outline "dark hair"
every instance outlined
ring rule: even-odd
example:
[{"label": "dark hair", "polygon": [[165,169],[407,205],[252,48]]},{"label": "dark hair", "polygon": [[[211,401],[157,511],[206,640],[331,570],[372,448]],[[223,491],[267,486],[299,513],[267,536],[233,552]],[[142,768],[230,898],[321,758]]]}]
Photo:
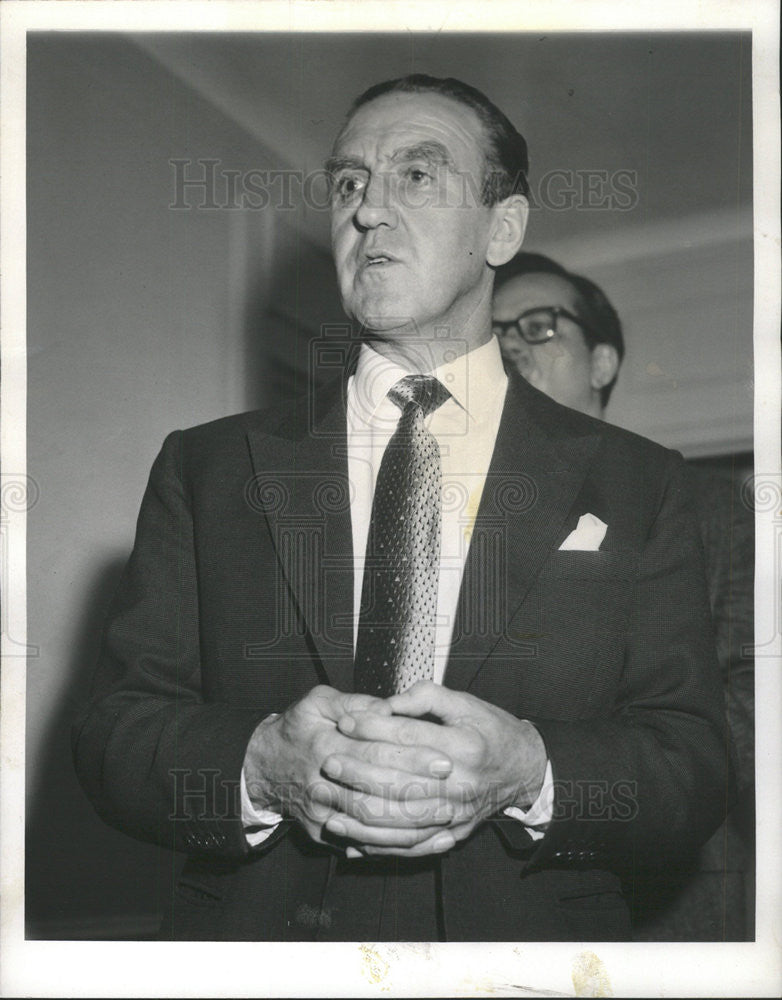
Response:
[{"label": "dark hair", "polygon": [[476,114],[483,126],[487,143],[484,153],[485,165],[482,193],[482,202],[487,205],[492,205],[514,194],[529,195],[528,172],[528,157],[526,141],[506,116],[479,90],[454,78],[438,78],[423,74],[414,74],[383,82],[370,87],[355,100],[348,113],[348,120],[362,106],[382,96],[392,93],[437,93],[448,97],[472,109]]},{"label": "dark hair", "polygon": [[[570,272],[557,262],[541,254],[522,252],[495,269],[495,291],[514,278],[531,273],[549,273],[565,279],[576,290],[578,313],[588,327],[584,329],[584,338],[590,350],[599,344],[607,344],[616,349],[620,366],[624,356],[625,348],[621,324],[618,314],[600,287],[586,277]],[[607,406],[617,375],[611,382],[600,390],[602,407]]]},{"label": "dark hair", "polygon": [[536,253],[521,251],[505,263],[495,268],[494,290],[497,290],[509,280],[517,276],[530,273],[551,273],[562,277],[569,278],[569,273],[564,267],[545,255]]}]

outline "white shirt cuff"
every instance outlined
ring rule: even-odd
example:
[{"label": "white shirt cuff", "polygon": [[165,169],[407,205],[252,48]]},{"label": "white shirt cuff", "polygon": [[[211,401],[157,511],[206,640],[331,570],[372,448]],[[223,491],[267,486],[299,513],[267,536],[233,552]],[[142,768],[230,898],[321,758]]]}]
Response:
[{"label": "white shirt cuff", "polygon": [[242,768],[240,779],[241,818],[246,840],[249,846],[254,847],[259,845],[269,837],[283,820],[283,816],[272,810],[255,808],[249,796],[244,769]]},{"label": "white shirt cuff", "polygon": [[550,761],[547,761],[543,782],[537,798],[526,811],[516,806],[509,806],[504,811],[505,815],[521,822],[528,827],[528,833],[533,840],[540,840],[544,835],[553,815],[554,795],[553,773]]}]

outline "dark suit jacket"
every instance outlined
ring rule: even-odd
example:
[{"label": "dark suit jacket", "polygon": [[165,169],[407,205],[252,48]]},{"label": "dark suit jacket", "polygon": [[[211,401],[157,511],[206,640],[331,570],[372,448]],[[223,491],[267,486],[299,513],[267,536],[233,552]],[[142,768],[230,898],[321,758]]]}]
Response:
[{"label": "dark suit jacket", "polygon": [[[679,454],[565,408],[513,376],[468,556],[445,681],[535,723],[545,740],[556,784],[555,820],[537,845],[518,821],[492,820],[446,856],[428,863],[358,861],[350,868],[287,822],[257,851],[247,848],[239,817],[237,787],[248,738],[265,714],[281,711],[319,682],[351,691],[353,578],[343,381],[276,411],[236,416],[170,435],[155,463],[139,517],[136,543],[108,623],[93,702],[74,730],[75,759],[82,784],[105,821],[132,835],[191,854],[167,915],[166,933],[174,937],[236,939],[377,938],[390,885],[436,894],[440,934],[450,940],[606,939],[630,934],[621,886],[641,860],[668,861],[706,838],[725,815],[727,775],[723,709],[696,525]],[[592,512],[609,526],[600,552],[557,551],[584,512]],[[397,905],[394,936],[416,937],[411,908]]]},{"label": "dark suit jacket", "polygon": [[722,825],[689,864],[678,865],[663,873],[649,872],[646,879],[634,881],[634,940],[754,940],[754,775],[755,771],[754,750],[754,521],[752,507],[744,482],[751,473],[751,465],[695,464],[688,465],[705,557],[706,573],[730,736],[736,753],[737,800],[726,824]]}]

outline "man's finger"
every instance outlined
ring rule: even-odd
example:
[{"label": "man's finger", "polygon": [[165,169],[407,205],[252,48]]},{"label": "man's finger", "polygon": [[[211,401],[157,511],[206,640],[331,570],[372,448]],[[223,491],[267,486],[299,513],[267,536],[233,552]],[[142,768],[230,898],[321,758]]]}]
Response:
[{"label": "man's finger", "polygon": [[416,844],[429,840],[436,840],[438,832],[443,834],[443,843],[450,843],[451,847],[456,842],[450,833],[436,826],[414,827],[387,827],[366,825],[346,814],[334,814],[326,822],[325,829],[333,836],[349,840],[358,845],[366,847],[413,848]]},{"label": "man's finger", "polygon": [[401,716],[381,716],[372,712],[356,712],[347,713],[338,719],[338,727],[340,732],[354,739],[380,741],[406,747],[427,747],[452,758],[450,751],[453,746],[452,734],[445,726],[415,718],[409,718]]},{"label": "man's finger", "polygon": [[346,712],[354,711],[373,712],[389,715],[390,711],[386,700],[368,694],[358,693],[345,693],[324,685],[319,685],[309,693],[317,700],[318,710],[323,717],[336,722],[339,717]]},{"label": "man's finger", "polygon": [[364,856],[368,857],[391,856],[406,858],[419,858],[447,852],[454,847],[457,841],[450,829],[446,831],[441,831],[425,840],[410,847],[389,847],[373,845],[363,845],[356,849],[356,855],[351,854],[351,856]]},{"label": "man's finger", "polygon": [[360,693],[351,693],[342,695],[342,703],[344,712],[361,711],[373,712],[381,715],[390,716],[391,712],[387,699],[382,699],[371,695]]},{"label": "man's finger", "polygon": [[394,715],[419,717],[430,714],[435,716],[447,724],[456,724],[465,716],[470,696],[462,692],[454,691],[432,681],[419,681],[404,692],[390,697],[386,703]]},{"label": "man's finger", "polygon": [[371,856],[423,857],[428,855],[445,853],[468,836],[474,827],[474,822],[466,822],[440,831],[410,848],[386,847],[371,845],[361,845],[351,850],[350,857]]},{"label": "man's finger", "polygon": [[454,839],[446,834],[437,839],[433,838],[408,848],[396,847],[382,847],[365,845],[360,849],[355,849],[355,854],[351,853],[348,857],[368,857],[393,856],[403,858],[418,858],[445,853],[455,845]]},{"label": "man's finger", "polygon": [[425,778],[432,777],[440,779],[447,777],[453,770],[453,760],[442,752],[426,746],[404,746],[398,743],[353,738],[345,742],[339,753],[378,767],[397,771]]},{"label": "man's finger", "polygon": [[[438,778],[426,777],[404,770],[381,766],[361,760],[346,754],[332,754],[323,762],[321,770],[329,779],[367,794],[403,801],[410,801],[418,799],[442,798],[442,780]],[[371,747],[383,744],[370,744]]]},{"label": "man's finger", "polygon": [[407,828],[434,827],[446,825],[453,819],[453,809],[450,804],[439,798],[413,799],[405,802],[368,794],[326,782],[320,782],[312,788],[310,797],[316,804],[328,807],[341,816],[347,816],[364,826],[371,827]]}]

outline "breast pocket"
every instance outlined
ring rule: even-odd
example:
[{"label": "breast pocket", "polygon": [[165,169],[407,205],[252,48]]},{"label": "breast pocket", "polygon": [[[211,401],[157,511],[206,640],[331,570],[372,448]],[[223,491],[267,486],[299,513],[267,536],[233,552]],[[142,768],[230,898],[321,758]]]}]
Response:
[{"label": "breast pocket", "polygon": [[527,709],[543,716],[561,718],[585,718],[613,699],[624,660],[626,635],[638,571],[638,556],[631,552],[571,551],[553,552],[510,624],[507,635],[510,643],[527,643],[526,653],[520,662],[525,678],[526,693],[536,701]]}]

